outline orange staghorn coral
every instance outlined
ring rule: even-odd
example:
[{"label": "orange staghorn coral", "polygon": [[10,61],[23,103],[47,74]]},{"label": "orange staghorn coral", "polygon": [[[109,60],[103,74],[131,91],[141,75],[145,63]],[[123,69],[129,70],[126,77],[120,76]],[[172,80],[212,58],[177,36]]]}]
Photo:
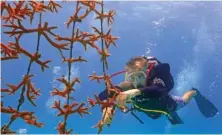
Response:
[{"label": "orange staghorn coral", "polygon": [[95,71],[94,73],[93,71],[93,75],[89,75],[90,81],[95,80],[99,83],[100,83],[100,80],[104,80],[106,84],[107,84],[110,89],[111,87],[114,88],[114,84],[113,86],[112,83],[111,78],[116,74],[113,74],[109,76],[105,74],[103,75],[98,76]]},{"label": "orange staghorn coral", "polygon": [[76,9],[73,15],[71,16],[70,17],[68,21],[64,23],[68,26],[66,27],[69,28],[70,24],[75,21],[76,22],[82,22],[82,21],[91,11],[91,9],[86,9],[84,14],[80,15],[78,15],[78,14],[82,8],[82,6],[79,6],[79,1],[77,1],[76,5]]},{"label": "orange staghorn coral", "polygon": [[9,106],[8,108],[3,107],[3,105],[1,105],[1,112],[4,113],[9,113],[10,114],[11,113],[12,114],[17,112],[17,110],[12,108],[12,107]]},{"label": "orange staghorn coral", "polygon": [[104,79],[104,76],[97,76],[96,72],[94,72],[93,75],[89,75],[90,81],[95,80],[99,83],[100,83],[100,80]]},{"label": "orange staghorn coral", "polygon": [[57,8],[60,7],[58,8],[62,8],[62,6],[52,0],[50,0],[48,4],[48,9],[52,12],[56,12],[57,13],[58,12]]},{"label": "orange staghorn coral", "polygon": [[88,112],[89,108],[83,107],[85,104],[86,103],[81,103],[77,109],[73,111],[76,112],[82,117],[83,117],[83,114],[91,114]]},{"label": "orange staghorn coral", "polygon": [[87,62],[87,60],[82,58],[82,56],[77,57],[79,58],[70,58],[68,59],[66,58],[62,61],[65,62],[71,63],[76,62]]},{"label": "orange staghorn coral", "polygon": [[37,119],[34,115],[33,117],[34,112],[18,112],[14,113],[11,117],[11,119],[15,120],[16,119],[20,117],[21,118],[26,122],[29,124],[39,127],[39,128],[43,126],[44,124],[43,123],[39,123],[38,124]]},{"label": "orange staghorn coral", "polygon": [[40,89],[38,89],[36,90],[30,80],[31,77],[35,75],[27,75],[25,76],[24,76],[23,80],[16,86],[11,84],[7,84],[9,88],[10,89],[2,89],[1,92],[7,92],[10,96],[10,94],[14,94],[21,86],[26,85],[28,89],[27,88],[26,95],[26,96],[31,103],[35,106],[36,106],[34,102],[33,103],[33,99],[35,99],[35,96],[39,96],[41,95],[40,93]]},{"label": "orange staghorn coral", "polygon": [[[101,12],[95,10],[95,12],[97,15],[96,19],[99,19],[101,23],[101,27],[99,28],[102,30],[98,30],[96,27],[92,27],[92,28],[96,34],[97,33],[101,40],[101,50],[99,47],[95,47],[100,55],[101,55],[101,60],[103,64],[103,71],[104,75],[102,76],[97,76],[95,72],[93,75],[89,76],[90,80],[96,80],[99,84],[100,82],[100,80],[103,79],[107,90],[109,95],[111,91],[115,93],[114,94],[113,98],[109,99],[109,97],[106,102],[104,101],[100,101],[99,97],[95,95],[94,94],[96,101],[93,100],[89,98],[88,99],[89,104],[93,107],[94,106],[97,104],[102,105],[102,109],[103,107],[105,109],[105,113],[103,116],[102,120],[100,120],[98,124],[92,127],[98,128],[98,133],[101,133],[103,129],[104,125],[104,115],[105,117],[107,110],[106,112],[107,107],[111,107],[116,106],[115,104],[115,100],[117,95],[119,92],[119,90],[115,88],[113,84],[112,85],[111,77],[114,75],[108,76],[105,69],[108,69],[108,63],[107,59],[110,55],[108,50],[111,44],[112,44],[117,47],[117,46],[114,41],[120,37],[115,37],[110,34],[111,30],[110,28],[106,34],[104,34],[103,29],[103,22],[105,18],[107,21],[108,26],[110,26],[113,22],[114,21],[113,16],[115,15],[115,11],[112,11],[112,10],[107,13],[104,13],[104,9],[103,0],[101,3]],[[104,45],[105,42],[105,47]]]},{"label": "orange staghorn coral", "polygon": [[98,134],[99,134],[103,131],[104,123],[102,120],[100,120],[97,125],[96,125],[91,128],[98,128]]},{"label": "orange staghorn coral", "polygon": [[8,86],[9,88],[10,86],[9,92],[10,90],[9,95],[11,94],[14,94],[22,85],[27,84],[28,81],[29,83],[30,78],[34,76],[35,75],[27,75],[25,76],[24,76],[22,81],[16,86],[15,86],[11,84],[7,84]]},{"label": "orange staghorn coral", "polygon": [[109,48],[110,44],[112,44],[117,47],[116,43],[115,45],[115,40],[119,39],[119,37],[115,37],[110,34],[111,30],[111,27],[106,34],[102,34],[104,33],[102,32],[95,27],[92,27],[92,28],[94,31],[96,33],[102,38],[105,40],[106,47]]},{"label": "orange staghorn coral", "polygon": [[1,46],[1,54],[5,57],[1,57],[1,60],[4,60],[15,59],[19,58],[19,52],[16,50],[12,48],[10,44],[8,45],[4,45],[6,44],[1,43],[0,48]]},{"label": "orange staghorn coral", "polygon": [[13,131],[5,125],[4,124],[1,128],[1,133],[4,134],[17,134],[15,133],[17,132]]},{"label": "orange staghorn coral", "polygon": [[18,41],[18,38],[15,38],[16,42],[16,43],[9,42],[10,46],[14,49],[18,51],[18,52],[23,54],[29,57],[31,61],[34,61],[41,66],[42,71],[44,71],[44,68],[49,68],[49,66],[45,65],[50,62],[52,61],[50,60],[48,60],[44,62],[43,62],[38,59],[42,56],[41,55],[37,53],[31,54],[27,51],[21,47]]},{"label": "orange staghorn coral", "polygon": [[70,133],[74,130],[73,129],[67,130],[66,129],[64,133],[65,124],[62,122],[61,121],[58,125],[57,129],[59,132],[59,134],[72,134]]},{"label": "orange staghorn coral", "polygon": [[52,3],[52,2],[47,5],[43,3],[45,2],[43,1],[38,2],[34,1],[29,1],[29,5],[30,5],[32,9],[30,10],[32,11],[30,17],[30,22],[31,24],[34,18],[34,16],[36,13],[40,13],[49,11],[54,12],[55,9],[57,11],[56,7],[59,6],[58,7],[61,5],[58,6],[57,3]]},{"label": "orange staghorn coral", "polygon": [[33,100],[36,99],[36,96],[40,96],[41,94],[40,93],[40,89],[36,90],[33,85],[33,83],[32,85],[30,81],[26,84],[27,86],[26,96],[30,103],[34,106],[36,106],[36,105]]},{"label": "orange staghorn coral", "polygon": [[[86,104],[82,103],[80,105],[76,102],[72,103],[71,105],[65,104],[62,109],[62,106],[61,108],[60,101],[55,101],[54,106],[53,104],[52,108],[55,108],[59,110],[59,114],[58,112],[57,116],[62,116],[63,114],[66,118],[66,116],[74,113],[78,113],[82,118],[82,114],[90,114],[87,110],[89,109],[84,107],[82,107]],[[75,107],[78,106],[75,110],[74,107]]]},{"label": "orange staghorn coral", "polygon": [[46,10],[49,10],[48,6],[44,5],[44,1],[37,2],[35,1],[29,1],[29,5],[33,8],[33,13],[38,12],[46,12]]},{"label": "orange staghorn coral", "polygon": [[79,0],[79,1],[82,5],[86,6],[91,10],[96,10],[96,5],[98,4],[102,4],[102,2],[94,0],[90,1],[85,1]]},{"label": "orange staghorn coral", "polygon": [[72,82],[69,82],[69,81],[64,78],[66,77],[64,77],[60,78],[56,79],[56,80],[61,82],[66,86],[68,90],[74,90],[73,86],[76,84],[74,83],[78,83],[76,82],[80,83],[80,81],[78,77],[75,77]]},{"label": "orange staghorn coral", "polygon": [[40,25],[39,24],[38,28],[34,29],[26,29],[21,23],[21,21],[18,21],[18,25],[14,24],[3,24],[4,27],[8,27],[14,29],[11,31],[7,31],[3,33],[8,34],[9,34],[10,38],[12,36],[18,35],[17,39],[19,40],[20,38],[23,34],[34,33],[36,32],[42,34],[47,40],[51,45],[59,49],[66,49],[67,51],[67,48],[64,48],[70,43],[59,44],[52,41],[49,37],[47,33],[51,34],[52,35],[56,35],[50,31],[57,28],[58,27],[48,27],[48,23],[46,21],[43,27]]},{"label": "orange staghorn coral", "polygon": [[5,1],[1,1],[0,3],[1,11],[1,16],[3,12],[7,7],[6,2]]},{"label": "orange staghorn coral", "polygon": [[107,20],[108,25],[111,25],[113,23],[114,19],[113,16],[117,13],[113,10],[112,10],[107,13],[101,13],[95,10],[95,12],[98,16],[94,19],[101,19],[102,20],[106,18]]},{"label": "orange staghorn coral", "polygon": [[72,37],[62,37],[58,35],[55,36],[55,39],[59,41],[65,41],[74,42],[78,42],[82,44],[80,45],[83,45],[85,50],[87,50],[87,45],[91,45],[90,46],[97,49],[98,50],[99,48],[95,43],[100,37],[94,34],[90,34],[87,32],[83,32],[79,31],[79,30],[78,28],[74,36]]},{"label": "orange staghorn coral", "polygon": [[[58,9],[63,7],[55,1],[51,0],[47,2],[43,0],[39,2],[35,1],[1,2],[1,13],[4,13],[1,18],[5,23],[1,25],[7,28],[3,33],[9,36],[16,38],[14,42],[9,41],[8,45],[1,43],[1,53],[2,55],[1,60],[17,59],[22,54],[23,54],[30,59],[26,75],[24,75],[23,80],[17,85],[7,84],[8,88],[1,89],[1,92],[11,95],[21,89],[20,97],[18,102],[17,109],[10,107],[4,107],[2,101],[1,112],[12,115],[9,122],[1,128],[1,133],[15,133],[10,129],[10,125],[18,118],[21,118],[28,124],[39,127],[43,127],[44,124],[37,122],[37,118],[34,114],[34,112],[20,111],[20,108],[23,104],[26,101],[30,102],[33,106],[37,106],[34,100],[41,95],[40,89],[36,89],[31,81],[31,66],[34,62],[40,65],[43,72],[45,68],[49,68],[48,63],[52,60],[40,61],[41,55],[39,51],[40,42],[40,38],[43,37],[55,48],[59,50],[59,52],[62,57],[62,61],[68,65],[68,75],[66,79],[64,76],[56,80],[65,85],[63,91],[56,88],[51,92],[51,96],[60,96],[66,98],[66,103],[62,107],[60,101],[55,101],[52,107],[58,110],[58,116],[63,116],[64,118],[63,122],[58,123],[57,129],[60,134],[71,134],[73,129],[67,130],[67,120],[69,119],[69,115],[77,114],[83,117],[84,114],[90,114],[88,107],[85,107],[85,103],[71,102],[72,99],[75,99],[71,95],[73,91],[75,91],[74,87],[76,83],[81,83],[78,77],[71,78],[71,66],[77,62],[86,62],[88,61],[81,56],[73,56],[73,46],[77,43],[83,46],[85,50],[89,47],[96,49],[101,58],[103,65],[103,76],[97,76],[95,72],[93,75],[89,76],[90,80],[97,80],[98,84],[103,79],[109,94],[111,91],[115,93],[113,98],[107,99],[107,101],[100,101],[98,97],[95,94],[95,101],[89,98],[87,99],[92,108],[97,104],[102,106],[102,108],[113,106],[115,106],[115,98],[119,91],[112,85],[111,76],[108,76],[105,70],[108,69],[108,63],[107,58],[111,55],[108,50],[111,45],[117,46],[115,42],[119,37],[111,36],[111,28],[105,33],[102,31],[104,19],[110,26],[114,20],[115,11],[112,10],[107,13],[103,13],[104,7],[103,1],[76,1],[76,7],[72,16],[65,23],[68,29],[71,24],[72,26],[72,35],[68,37],[68,36],[57,35],[52,32],[58,27],[52,26],[48,26],[48,22],[42,23],[42,13],[49,12],[54,12],[58,13]],[[91,27],[95,32],[92,34],[88,32],[84,32],[77,28],[76,29],[76,24],[81,22],[91,13],[96,13],[96,19],[99,19],[101,23],[101,30],[99,30],[95,27]],[[30,33],[38,33],[36,51],[32,54],[21,45],[20,46],[19,39]],[[30,19],[30,25],[36,16],[39,15],[39,20],[38,25],[34,28],[28,28],[24,26],[23,21],[24,20]],[[104,123],[102,119],[95,127],[99,128],[99,133],[103,130]],[[65,49],[69,51],[69,57],[65,58],[63,54]],[[97,9],[97,5],[101,6],[102,11],[100,13]],[[103,41],[101,47],[97,45],[99,40]],[[57,41],[65,41],[61,45]],[[54,42],[51,37],[54,37],[56,41]],[[24,97],[28,98],[25,101]]]},{"label": "orange staghorn coral", "polygon": [[1,112],[4,113],[11,114],[11,118],[13,121],[18,118],[22,118],[23,120],[29,124],[39,127],[42,127],[43,125],[43,123],[39,123],[38,124],[37,119],[34,115],[33,116],[34,112],[29,112],[25,111],[19,112],[15,109],[14,109],[11,107],[10,106],[7,108],[3,106],[3,102],[1,102]]},{"label": "orange staghorn coral", "polygon": [[73,15],[71,16],[70,17],[68,21],[64,23],[68,26],[66,27],[69,28],[69,25],[73,22],[79,22],[83,21],[81,20],[77,17],[77,15],[82,7],[80,6],[79,8],[79,2],[77,2],[76,5],[76,9]]},{"label": "orange staghorn coral", "polygon": [[89,98],[88,97],[88,102],[91,106],[92,107],[93,107],[97,104],[102,106],[102,108],[115,106],[116,105],[115,102],[115,98],[117,97],[113,96],[113,98],[111,98],[106,101],[101,101],[97,95],[94,95],[94,96],[96,100],[94,101],[93,99]]},{"label": "orange staghorn coral", "polygon": [[115,37],[110,34],[111,29],[110,28],[104,37],[106,47],[109,48],[112,43],[116,48],[118,46],[116,45],[115,40],[119,39],[119,37]]},{"label": "orange staghorn coral", "polygon": [[52,97],[53,96],[58,95],[62,97],[67,97],[67,95],[69,92],[67,88],[66,88],[62,91],[56,88],[53,89],[55,90],[51,92]]},{"label": "orange staghorn coral", "polygon": [[61,90],[63,91],[56,89],[58,88],[54,88],[54,92],[53,90],[51,93],[52,96],[57,95],[61,96],[62,97],[67,97],[68,94],[75,90],[73,87],[75,84],[76,83],[80,83],[79,79],[77,77],[73,79],[73,81],[69,83],[64,77],[60,78],[59,78],[56,80],[62,82],[65,86],[64,90]]},{"label": "orange staghorn coral", "polygon": [[[15,4],[14,8],[10,6],[12,5],[8,4],[7,6],[6,2],[1,3],[2,6],[3,4],[3,8],[1,12],[3,12],[4,8],[5,10],[6,8],[7,14],[8,15],[2,16],[2,20],[4,20],[6,24],[8,21],[12,24],[14,24],[14,21],[17,20],[22,21],[23,18],[24,20],[26,16],[31,16],[31,10],[29,9],[27,3],[26,5],[24,1],[18,1],[20,2],[15,3],[17,2],[13,2],[14,6]],[[25,5],[24,7],[23,9],[23,5]]]},{"label": "orange staghorn coral", "polygon": [[103,61],[106,66],[107,70],[108,69],[108,65],[107,58],[108,57],[111,55],[108,51],[108,48],[105,48],[105,50],[101,50],[99,49],[97,50],[98,52],[101,56],[101,61]]},{"label": "orange staghorn coral", "polygon": [[10,90],[5,88],[6,89],[2,88],[1,87],[1,92],[4,93],[4,92],[7,93],[12,92]]},{"label": "orange staghorn coral", "polygon": [[36,119],[31,119],[33,120],[25,120],[27,123],[38,127],[41,128],[39,127],[43,127],[44,124],[42,123],[38,123]]}]

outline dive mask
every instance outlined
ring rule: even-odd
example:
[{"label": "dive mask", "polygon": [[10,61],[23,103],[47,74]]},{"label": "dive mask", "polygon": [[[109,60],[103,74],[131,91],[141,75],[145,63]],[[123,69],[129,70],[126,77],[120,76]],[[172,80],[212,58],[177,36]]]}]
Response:
[{"label": "dive mask", "polygon": [[132,72],[126,75],[126,81],[128,81],[134,84],[135,85],[137,85],[141,83],[141,82],[145,82],[146,78],[146,73],[143,71],[136,71]]}]

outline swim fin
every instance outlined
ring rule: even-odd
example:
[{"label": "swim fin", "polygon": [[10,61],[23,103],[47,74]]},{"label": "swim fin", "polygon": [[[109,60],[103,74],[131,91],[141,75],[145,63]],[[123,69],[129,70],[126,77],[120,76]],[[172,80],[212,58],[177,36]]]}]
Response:
[{"label": "swim fin", "polygon": [[219,114],[218,110],[214,104],[205,97],[202,95],[201,94],[196,88],[192,88],[192,90],[196,90],[197,92],[197,94],[194,98],[200,111],[206,118],[213,117],[218,114]]},{"label": "swim fin", "polygon": [[172,125],[180,124],[184,124],[184,123],[181,119],[177,113],[178,112],[171,112],[168,117],[168,119]]}]

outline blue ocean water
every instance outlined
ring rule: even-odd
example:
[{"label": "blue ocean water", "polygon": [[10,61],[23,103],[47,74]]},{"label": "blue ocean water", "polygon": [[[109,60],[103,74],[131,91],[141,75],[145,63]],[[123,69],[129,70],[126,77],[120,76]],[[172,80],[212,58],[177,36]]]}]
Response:
[{"label": "blue ocean water", "polygon": [[[217,106],[220,112],[222,109],[221,101],[222,77],[222,2],[143,2],[137,1],[133,2],[121,1],[110,2],[105,0],[105,11],[112,9],[116,11],[115,21],[112,27],[112,34],[121,38],[116,42],[119,48],[111,47],[110,50],[111,55],[108,59],[109,65],[108,73],[114,73],[123,70],[125,64],[131,57],[144,55],[157,57],[160,61],[169,63],[171,67],[171,71],[175,81],[175,86],[171,93],[175,95],[183,95],[190,87],[196,87]],[[54,100],[59,99],[65,103],[64,99],[50,97],[50,91],[55,87],[64,87],[54,79],[64,74],[67,75],[68,71],[67,65],[63,63],[58,51],[52,48],[43,37],[40,42],[40,50],[43,60],[54,59],[50,64],[50,69],[46,69],[44,73],[40,70],[39,65],[33,64],[31,73],[36,75],[32,80],[37,88],[41,88],[42,95],[36,101],[37,107],[32,107],[27,101],[21,108],[21,110],[34,111],[39,121],[45,124],[43,128],[39,128],[28,125],[22,120],[17,120],[11,125],[11,129],[24,133],[30,134],[37,133],[46,133],[57,134],[56,126],[64,118],[56,116],[57,111],[50,108]],[[204,118],[197,108],[196,103],[193,101],[178,112],[185,124],[172,126],[164,116],[157,120],[153,120],[141,113],[136,113],[146,124],[141,124],[130,114],[124,114],[117,110],[112,123],[110,127],[105,127],[102,133],[117,134],[148,134],[165,133],[163,134],[186,133],[203,134],[222,133],[222,128],[221,124],[222,118],[221,114],[209,119]],[[94,70],[98,74],[102,74],[102,64],[100,61],[100,57],[94,49],[89,49],[86,53],[81,45],[75,43],[73,55],[76,57],[81,55],[89,61],[85,63],[74,64],[72,68],[72,77],[78,76],[83,83],[76,86],[76,90],[73,95],[77,101],[87,102],[87,97],[93,97],[93,94],[97,94],[105,88],[104,84],[99,84],[89,81],[88,75],[92,74]],[[24,56],[17,60],[7,61],[1,62],[1,72],[3,79],[0,84],[2,88],[6,88],[6,83],[17,84],[26,72],[29,60]],[[60,35],[67,36],[71,36],[71,28],[68,30],[64,24],[73,13],[75,9],[75,2],[66,3],[60,2],[63,7],[58,13],[43,13],[43,22],[47,21],[50,26],[57,26],[55,33]],[[69,117],[68,124],[68,128],[74,128],[73,133],[79,133],[84,134],[93,133],[97,133],[97,129],[91,128],[94,125],[101,119],[101,112],[100,107],[95,107],[90,110],[91,115],[85,115],[82,119],[77,114]],[[34,53],[37,39],[37,34],[30,34],[21,38],[21,43],[23,47]],[[93,31],[89,28],[92,26],[100,27],[100,22],[94,19],[95,15],[91,14],[83,23],[76,25],[83,31]],[[9,106],[16,107],[19,93],[11,96],[6,96],[2,99],[5,106]],[[2,125],[8,122],[11,117],[2,113],[1,120]],[[113,82],[116,84],[124,79],[124,75],[120,75],[113,78]],[[1,33],[2,42],[6,43],[14,38],[9,38]],[[28,27],[33,27],[37,26],[37,17],[31,26],[28,21],[23,23]],[[2,27],[2,32],[8,29]]]}]

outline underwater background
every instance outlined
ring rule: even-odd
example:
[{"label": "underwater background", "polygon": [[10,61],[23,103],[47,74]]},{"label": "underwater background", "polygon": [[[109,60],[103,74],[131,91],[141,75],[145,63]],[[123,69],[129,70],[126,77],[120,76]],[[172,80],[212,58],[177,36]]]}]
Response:
[{"label": "underwater background", "polygon": [[[171,93],[175,95],[181,95],[192,87],[196,87],[218,107],[220,113],[222,109],[222,101],[221,103],[222,89],[222,2],[144,2],[137,1],[133,2],[121,1],[105,1],[105,9],[112,9],[116,11],[115,21],[112,27],[112,34],[121,38],[116,41],[118,48],[112,47],[110,49],[111,56],[108,58],[109,66],[108,74],[111,74],[123,70],[125,64],[131,57],[144,55],[157,57],[162,62],[168,62],[171,67],[171,71],[175,81],[175,85]],[[102,133],[107,134],[131,134],[164,133],[168,134],[181,133],[187,134],[191,133],[196,134],[201,134],[222,133],[222,115],[220,114],[213,118],[205,119],[198,110],[195,102],[191,101],[189,105],[178,111],[185,124],[172,126],[164,116],[157,120],[153,120],[141,113],[136,113],[146,124],[141,124],[130,114],[124,114],[117,110],[110,127],[105,127]],[[40,121],[44,123],[44,128],[38,128],[27,124],[20,119],[11,125],[11,129],[17,129],[17,133],[25,133],[29,134],[38,133],[38,134],[45,133],[57,134],[55,129],[58,123],[63,118],[56,116],[57,110],[49,108],[57,98],[65,102],[65,99],[50,96],[50,91],[55,87],[63,87],[61,84],[56,82],[55,78],[59,77],[63,74],[68,74],[67,67],[61,60],[56,49],[52,49],[45,40],[41,40],[41,48],[42,58],[53,59],[50,65],[51,69],[46,69],[44,73],[39,70],[39,66],[34,63],[32,69],[32,73],[38,75],[33,80],[36,86],[40,87],[42,96],[36,101],[37,107],[33,107],[28,103],[24,103],[23,108],[27,110],[34,110]],[[76,63],[72,68],[72,77],[77,76],[81,79],[82,83],[75,86],[74,98],[78,101],[87,101],[87,97],[93,97],[93,94],[97,94],[105,88],[104,84],[98,84],[93,81],[89,81],[88,77],[94,70],[98,74],[102,74],[102,64],[99,56],[95,49],[89,49],[86,53],[81,45],[74,45],[74,56],[82,56],[89,61],[86,63]],[[101,118],[101,110],[99,106],[90,109],[91,115],[86,115],[82,118],[77,115],[70,116],[68,120],[68,128],[74,128],[73,133],[87,134],[90,133],[97,133],[97,129],[91,127],[97,123]],[[6,87],[6,81],[15,84],[21,80],[21,74],[25,74],[28,63],[27,57],[22,57],[12,62],[7,61],[1,64],[1,73],[4,78],[1,83],[1,87]],[[66,3],[58,2],[63,6],[56,15],[52,14],[44,13],[43,22],[47,21],[51,24],[60,27],[55,32],[67,36],[71,34],[63,23],[72,15],[75,6],[75,2]],[[36,34],[31,34],[20,39],[20,42],[26,50],[34,51],[36,42]],[[82,30],[91,31],[90,26],[100,26],[99,20],[94,20],[95,16],[91,15],[80,25],[76,25]],[[16,104],[18,92],[15,96],[6,96],[3,98],[5,106]],[[124,80],[124,75],[118,75],[112,79],[115,85]],[[8,115],[1,115],[1,124],[7,123],[10,118]],[[4,43],[10,40],[7,36],[1,33],[1,39]],[[37,21],[33,20],[33,25],[37,25]],[[3,27],[2,32],[6,29]]]}]

